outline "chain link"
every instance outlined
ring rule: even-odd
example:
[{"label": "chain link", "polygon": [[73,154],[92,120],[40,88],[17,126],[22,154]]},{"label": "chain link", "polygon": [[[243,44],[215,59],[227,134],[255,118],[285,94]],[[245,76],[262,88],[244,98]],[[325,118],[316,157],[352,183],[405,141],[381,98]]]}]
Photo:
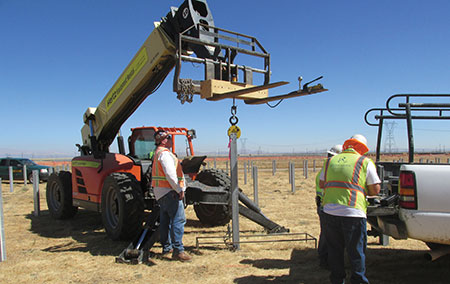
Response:
[{"label": "chain link", "polygon": [[235,100],[233,97],[233,104],[231,108],[231,116],[229,120],[230,124],[233,126],[237,124],[239,120],[236,115],[237,111],[237,106],[235,104]]},{"label": "chain link", "polygon": [[193,84],[193,80],[191,79],[179,79],[179,81],[181,89],[177,94],[177,98],[180,100],[181,104],[184,104],[186,102],[191,103],[193,100],[194,91]]}]

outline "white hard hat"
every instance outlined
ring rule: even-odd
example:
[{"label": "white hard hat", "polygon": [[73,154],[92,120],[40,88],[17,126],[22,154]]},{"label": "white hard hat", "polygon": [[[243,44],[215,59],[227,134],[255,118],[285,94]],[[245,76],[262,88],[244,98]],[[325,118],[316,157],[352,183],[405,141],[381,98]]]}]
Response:
[{"label": "white hard hat", "polygon": [[327,151],[328,154],[333,155],[333,156],[338,154],[342,152],[343,146],[339,144],[335,145]]},{"label": "white hard hat", "polygon": [[353,139],[357,140],[362,143],[366,146],[367,146],[367,140],[363,135],[359,134],[356,134],[352,136],[351,139]]},{"label": "white hard hat", "polygon": [[344,150],[350,148],[352,148],[362,155],[363,155],[369,151],[369,149],[367,145],[367,140],[363,135],[359,134],[355,134],[349,139],[345,141],[343,148]]}]

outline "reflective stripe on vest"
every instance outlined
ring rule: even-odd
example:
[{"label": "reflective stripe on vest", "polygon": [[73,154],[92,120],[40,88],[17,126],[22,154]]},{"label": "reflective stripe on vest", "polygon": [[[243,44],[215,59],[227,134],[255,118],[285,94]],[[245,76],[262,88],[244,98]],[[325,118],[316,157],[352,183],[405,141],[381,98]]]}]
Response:
[{"label": "reflective stripe on vest", "polygon": [[[341,155],[337,155],[334,160],[329,159],[326,164],[325,187],[325,191],[324,204],[331,204],[329,203],[339,204],[359,209],[366,212],[367,208],[366,193],[365,189],[366,183],[365,178],[366,172],[361,173],[362,169],[367,167],[369,160],[365,157],[360,155],[352,149],[344,150]],[[334,176],[334,173],[328,176],[330,164],[351,165],[351,163],[355,163],[352,166],[352,173],[350,178],[349,175],[340,177]],[[349,171],[351,169],[344,169],[338,174],[345,175],[345,171]],[[358,155],[357,161],[353,161],[353,155]],[[351,161],[344,161],[347,159],[351,159]]]},{"label": "reflective stripe on vest", "polygon": [[[152,187],[157,187],[172,188],[166,177],[161,164],[159,160],[160,155],[165,151],[167,151],[171,153],[167,148],[158,148],[154,155],[154,160],[152,170]],[[176,169],[177,175],[178,180],[180,187],[184,187],[184,179],[182,170],[181,165],[177,158],[175,157],[174,156],[174,161]]]}]

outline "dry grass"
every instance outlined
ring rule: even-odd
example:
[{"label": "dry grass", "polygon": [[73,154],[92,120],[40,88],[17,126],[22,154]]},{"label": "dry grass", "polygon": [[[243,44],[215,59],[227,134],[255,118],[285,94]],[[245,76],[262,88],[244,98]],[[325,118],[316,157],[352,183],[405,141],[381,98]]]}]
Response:
[{"label": "dry grass", "polygon": [[[228,227],[204,227],[198,222],[191,206],[186,209],[188,221],[184,241],[187,250],[193,257],[193,261],[189,263],[174,262],[160,256],[161,247],[157,245],[150,250],[155,254],[152,258],[153,265],[137,265],[115,264],[114,259],[128,243],[111,241],[106,237],[99,214],[81,210],[73,219],[65,221],[55,221],[49,217],[45,200],[45,184],[41,184],[41,216],[35,217],[32,213],[33,209],[32,186],[19,183],[14,186],[14,192],[10,193],[8,184],[2,183],[3,192],[7,261],[0,263],[0,283],[201,283],[328,283],[328,272],[318,268],[317,255],[313,242],[286,242],[255,244],[241,244],[241,250],[235,252],[229,251],[223,244],[211,245],[201,245],[198,251],[195,246],[197,237],[224,236]],[[450,255],[429,263],[422,256],[428,250],[422,242],[411,240],[401,241],[391,240],[388,247],[379,246],[377,238],[369,237],[367,256],[367,274],[372,283],[449,283]],[[314,175],[311,171],[308,179],[302,178],[302,173],[299,168],[296,175],[296,192],[292,194],[286,170],[280,170],[272,177],[271,160],[259,169],[259,203],[265,215],[296,233],[306,232],[316,237],[320,234],[314,201]],[[240,218],[240,228],[244,235],[258,234],[262,232],[262,228],[244,218]],[[250,177],[244,186],[242,173],[239,183],[244,192],[251,197],[253,190]],[[217,166],[224,167],[224,163]]]}]

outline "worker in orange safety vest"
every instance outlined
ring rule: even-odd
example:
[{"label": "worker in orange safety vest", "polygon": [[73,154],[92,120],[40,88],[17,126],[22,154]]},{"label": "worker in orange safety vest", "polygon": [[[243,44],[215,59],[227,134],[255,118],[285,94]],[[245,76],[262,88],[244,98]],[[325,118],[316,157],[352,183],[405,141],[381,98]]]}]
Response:
[{"label": "worker in orange safety vest", "polygon": [[351,269],[351,283],[370,283],[365,274],[366,270],[365,263],[365,252],[367,244],[367,196],[373,196],[379,194],[381,182],[376,171],[376,167],[372,160],[364,156],[369,150],[366,138],[360,134],[356,134],[345,141],[342,152],[326,161],[320,177],[320,187],[324,189],[322,202],[324,214],[325,228],[325,236],[328,252],[328,264],[331,271],[330,277],[331,283],[345,283],[344,250],[346,250],[350,261]]},{"label": "worker in orange safety vest", "polygon": [[191,257],[185,251],[182,241],[186,220],[183,201],[186,188],[185,181],[181,165],[178,159],[169,149],[173,147],[173,143],[171,135],[162,129],[154,133],[155,143],[157,147],[155,151],[152,169],[152,185],[156,199],[160,207],[160,242],[163,248],[162,255],[172,253],[172,259],[183,261],[190,261]]}]

